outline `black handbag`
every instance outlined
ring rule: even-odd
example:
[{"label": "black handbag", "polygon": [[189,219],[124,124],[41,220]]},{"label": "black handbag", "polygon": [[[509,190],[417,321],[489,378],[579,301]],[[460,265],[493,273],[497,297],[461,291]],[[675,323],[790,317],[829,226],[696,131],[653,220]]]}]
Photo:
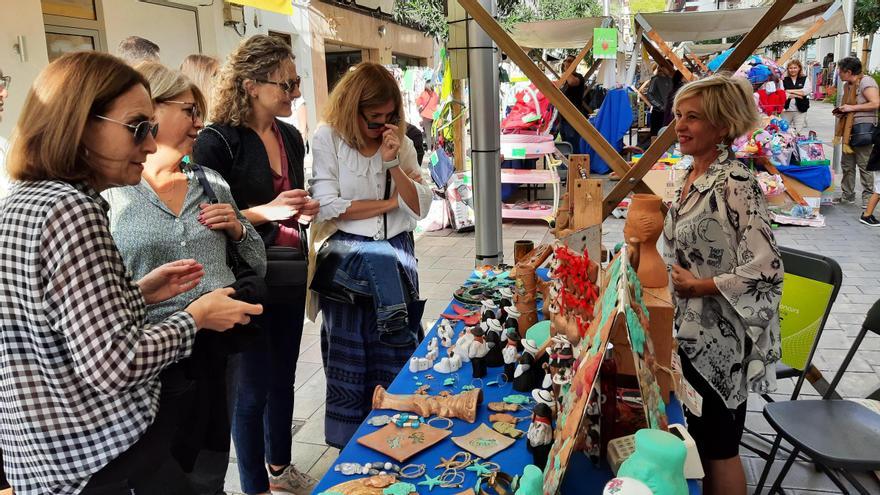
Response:
[{"label": "black handbag", "polygon": [[[310,290],[329,300],[349,304],[355,304],[365,297],[335,283],[334,282],[335,276],[341,262],[347,252],[339,244],[327,239],[316,254],[316,267],[310,286]],[[383,200],[387,200],[390,194],[391,178],[390,171],[386,171]],[[383,215],[384,238],[388,239],[387,222],[387,213]]]},{"label": "black handbag", "polygon": [[851,131],[849,145],[851,147],[863,147],[872,145],[876,125],[869,123],[860,123],[858,124],[854,124]]}]

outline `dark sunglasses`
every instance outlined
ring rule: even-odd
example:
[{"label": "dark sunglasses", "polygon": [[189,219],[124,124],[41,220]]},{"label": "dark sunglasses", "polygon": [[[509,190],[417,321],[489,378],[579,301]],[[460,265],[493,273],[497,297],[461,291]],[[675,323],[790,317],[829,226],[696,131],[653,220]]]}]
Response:
[{"label": "dark sunglasses", "polygon": [[291,79],[284,81],[277,82],[277,81],[264,80],[260,79],[255,79],[256,82],[266,84],[271,84],[276,85],[286,93],[290,93],[296,90],[300,85],[301,81],[301,77],[297,76],[295,79]]},{"label": "dark sunglasses", "polygon": [[2,75],[4,76],[0,76],[0,89],[5,89],[9,87],[11,83],[11,76],[9,75]]},{"label": "dark sunglasses", "polygon": [[94,117],[127,127],[132,133],[134,137],[134,144],[139,145],[144,142],[149,132],[155,139],[158,131],[158,123],[153,123],[149,121],[143,121],[136,124],[130,124],[100,115],[96,115]]},{"label": "dark sunglasses", "polygon": [[371,130],[376,130],[382,128],[386,126],[386,124],[397,125],[400,121],[399,117],[393,114],[389,116],[386,122],[381,123],[371,122],[362,111],[360,116],[365,120],[367,124],[367,128]]}]

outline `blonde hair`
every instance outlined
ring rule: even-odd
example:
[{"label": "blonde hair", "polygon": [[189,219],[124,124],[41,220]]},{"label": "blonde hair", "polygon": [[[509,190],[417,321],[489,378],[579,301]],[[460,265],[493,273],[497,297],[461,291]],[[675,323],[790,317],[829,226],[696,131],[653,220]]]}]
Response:
[{"label": "blonde hair", "polygon": [[395,106],[394,113],[398,119],[398,133],[402,138],[407,125],[405,121],[401,94],[397,82],[388,70],[380,64],[365,62],[359,64],[351,71],[347,72],[334,88],[330,95],[324,111],[324,121],[334,129],[350,147],[360,149],[368,143],[369,139],[362,131],[359,124],[364,109],[379,107],[393,100]]},{"label": "blonde hair", "polygon": [[219,61],[215,58],[210,56],[198,54],[191,54],[184,59],[179,68],[180,72],[189,78],[201,91],[206,101],[207,108],[203,109],[206,113],[212,103],[217,74],[220,66]]},{"label": "blonde hair", "polygon": [[90,181],[95,177],[95,171],[87,161],[82,139],[88,120],[106,112],[115,99],[137,85],[143,85],[149,93],[150,87],[145,78],[122,60],[112,55],[93,51],[84,51],[67,54],[52,62],[41,72],[28,92],[21,114],[14,129],[11,149],[7,163],[8,175],[14,180],[60,180],[69,182]]},{"label": "blonde hair", "polygon": [[701,95],[703,111],[706,120],[718,127],[728,127],[728,132],[724,139],[727,144],[757,127],[761,120],[754,101],[752,87],[746,79],[732,76],[728,72],[716,74],[684,85],[674,97],[673,108],[676,112],[680,102]]},{"label": "blonde hair", "polygon": [[267,79],[270,74],[279,68],[284,60],[295,61],[290,46],[278,39],[265,35],[256,35],[243,41],[229,56],[220,70],[209,118],[212,122],[235,126],[242,126],[248,123],[252,115],[252,107],[249,95],[244,86],[245,80]]},{"label": "blonde hair", "polygon": [[[797,76],[795,77],[800,77],[804,75],[804,71],[803,66],[800,60],[796,59],[791,59],[786,65],[786,69],[788,69],[791,65],[795,65],[798,67],[799,71]],[[784,76],[788,77],[788,73]]]},{"label": "blonde hair", "polygon": [[195,101],[195,105],[204,115],[206,107],[205,99],[199,88],[181,72],[169,68],[157,62],[142,62],[134,68],[141,73],[149,83],[151,88],[151,96],[154,103],[161,103],[175,98],[188,90],[192,92]]}]

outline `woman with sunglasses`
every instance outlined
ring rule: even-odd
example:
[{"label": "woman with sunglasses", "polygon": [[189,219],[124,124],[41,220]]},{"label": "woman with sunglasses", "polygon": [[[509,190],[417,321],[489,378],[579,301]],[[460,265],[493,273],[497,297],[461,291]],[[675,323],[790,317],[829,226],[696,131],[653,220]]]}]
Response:
[{"label": "woman with sunglasses", "polygon": [[[325,435],[327,444],[340,448],[346,444],[371,409],[372,394],[376,385],[388,386],[413,353],[421,335],[421,319],[425,302],[419,298],[418,277],[412,233],[418,221],[427,215],[432,199],[431,188],[422,183],[414,144],[404,134],[402,97],[394,78],[382,65],[363,62],[343,77],[331,93],[325,112],[325,124],[316,129],[313,139],[314,164],[311,192],[321,205],[316,224],[312,228],[313,254],[320,245],[314,268],[310,270],[311,288],[320,295],[317,302],[313,291],[308,314],[313,321],[319,308],[323,315],[321,333],[323,358],[327,384]],[[338,302],[337,294],[344,294],[351,302]],[[337,264],[331,264],[332,258],[341,258]],[[339,255],[324,257],[325,252]]]},{"label": "woman with sunglasses", "polygon": [[[227,263],[229,256],[227,238],[233,242],[231,247],[260,277],[265,274],[265,250],[258,234],[236,207],[228,186],[214,170],[200,168],[219,202],[214,204],[196,174],[196,165],[184,162],[200,129],[205,101],[199,88],[183,74],[155,62],[143,62],[135,67],[150,84],[155,111],[154,118],[159,128],[155,138],[158,150],[146,158],[140,184],[107,190],[103,194],[110,204],[110,228],[128,269],[137,279],[155,266],[180,258],[194,258],[203,266],[205,274],[192,293],[198,294],[235,284],[236,275]],[[226,397],[226,350],[254,333],[254,328],[245,328],[226,335],[220,342],[215,338],[197,338],[192,357],[168,368],[162,375],[162,402],[178,409],[178,431],[174,440],[174,455],[180,468],[191,474],[200,450],[217,451],[228,454],[230,439]],[[201,485],[210,484],[212,493],[222,489],[227,467],[228,456],[213,454],[204,459],[217,458],[216,466],[206,462],[199,462],[200,472],[189,478]],[[159,321],[186,306],[192,295],[182,294],[147,308],[147,320]],[[236,283],[236,297],[256,302],[246,288]]]},{"label": "woman with sunglasses", "polygon": [[[212,124],[200,133],[194,148],[194,161],[217,170],[229,184],[236,203],[244,215],[256,228],[269,252],[306,253],[306,231],[303,227],[318,210],[318,203],[310,198],[304,188],[303,161],[305,152],[300,132],[277,118],[291,116],[291,99],[300,97],[299,80],[290,46],[270,36],[258,35],[245,40],[229,56],[220,72],[210,116]],[[267,493],[271,490],[310,495],[316,481],[291,466],[291,433],[296,365],[303,329],[305,298],[305,286],[272,286],[273,270],[305,279],[305,262],[276,260],[269,256],[267,284],[273,300],[267,302],[264,316],[259,320],[265,335],[264,344],[237,355],[236,386],[232,427],[242,488],[246,494]]]},{"label": "woman with sunglasses", "polygon": [[[261,312],[262,307],[231,299],[232,289],[216,289],[158,321],[148,321],[145,308],[191,291],[205,275],[203,266],[191,258],[160,265],[135,282],[126,269],[108,228],[107,202],[98,194],[112,187],[139,184],[147,155],[156,152],[154,114],[148,81],[118,58],[92,51],[67,54],[45,68],[29,92],[17,125],[7,168],[14,182],[0,210],[0,311],[3,315],[0,327],[0,439],[7,474],[16,494],[157,493],[145,488],[168,456],[167,433],[174,426],[159,407],[159,374],[172,363],[189,356],[198,329],[225,330]],[[71,98],[70,88],[77,88],[76,98]]]}]

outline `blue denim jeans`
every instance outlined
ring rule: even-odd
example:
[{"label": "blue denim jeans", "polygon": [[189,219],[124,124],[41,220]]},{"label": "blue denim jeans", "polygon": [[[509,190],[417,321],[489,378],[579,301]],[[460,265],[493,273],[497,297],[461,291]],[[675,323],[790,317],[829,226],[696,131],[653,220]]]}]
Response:
[{"label": "blue denim jeans", "polygon": [[[408,331],[408,303],[418,297],[413,285],[404,274],[396,249],[386,240],[378,240],[338,231],[329,241],[340,244],[346,248],[334,278],[335,283],[359,295],[372,298],[377,318],[377,328],[381,335],[380,339],[390,344],[407,344],[410,342],[397,342],[398,339],[407,340],[404,335],[411,335]],[[400,236],[410,235],[401,232]],[[342,247],[337,244],[336,249]]]},{"label": "blue denim jeans", "polygon": [[291,462],[291,427],[293,412],[295,375],[303,328],[305,290],[303,286],[302,295],[288,305],[266,305],[259,323],[263,326],[266,337],[265,345],[232,357],[236,368],[232,428],[232,435],[236,450],[242,490],[248,494],[269,492],[268,475],[265,464],[286,465]]}]

